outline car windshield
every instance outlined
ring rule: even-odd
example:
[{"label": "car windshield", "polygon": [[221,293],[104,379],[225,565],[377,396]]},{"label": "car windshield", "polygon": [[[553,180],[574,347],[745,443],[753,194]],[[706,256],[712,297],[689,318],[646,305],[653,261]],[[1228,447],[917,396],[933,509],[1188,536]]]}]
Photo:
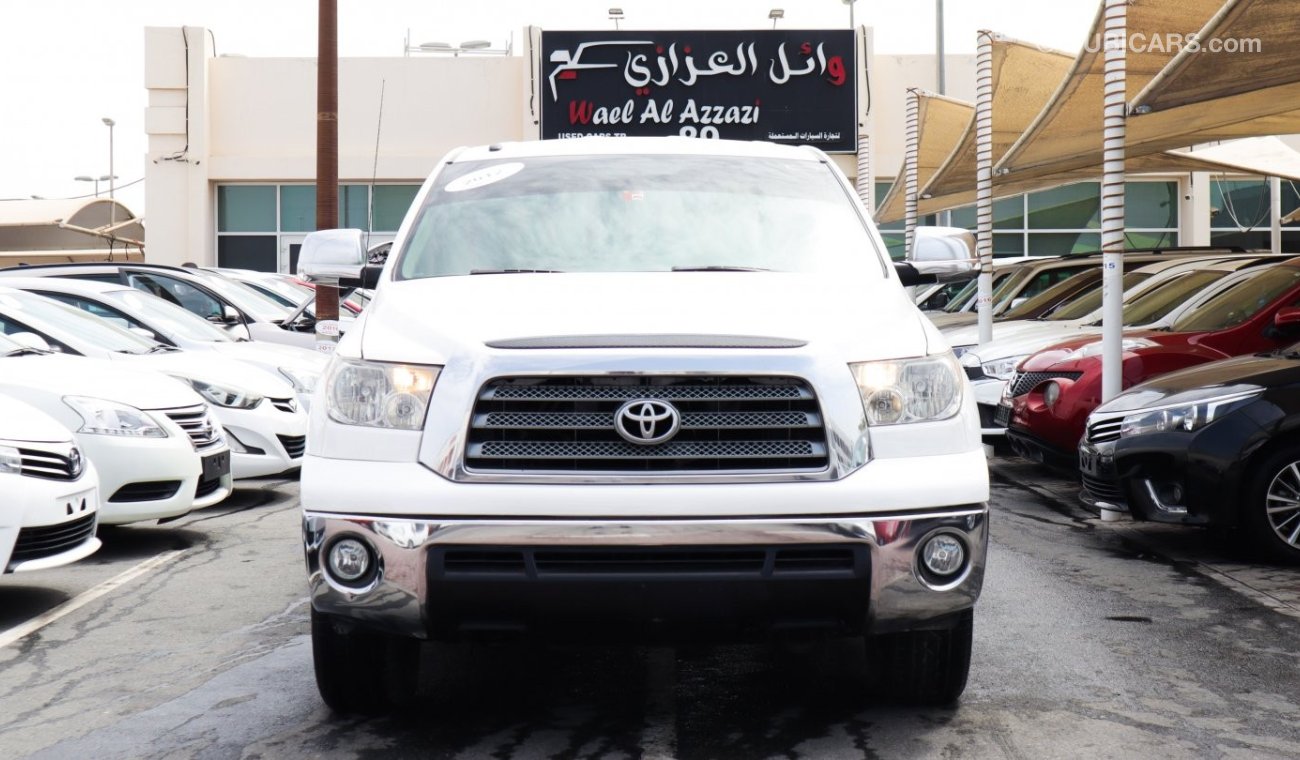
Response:
[{"label": "car windshield", "polygon": [[870,266],[879,274],[885,265],[855,204],[829,168],[818,161],[730,156],[662,155],[589,155],[453,164],[443,170],[418,214],[396,266],[396,279],[522,272],[739,271],[838,272]]},{"label": "car windshield", "polygon": [[[36,294],[18,292],[0,295],[0,317],[6,332],[22,331],[28,328],[44,333],[59,343],[88,343],[108,351],[135,354],[148,352],[161,344],[128,331],[79,309]],[[10,325],[10,320],[18,324]]]},{"label": "car windshield", "polygon": [[[1103,290],[1099,282],[1095,285],[1086,289],[1047,315],[1043,319],[1053,321],[1072,320],[1084,318],[1101,308],[1103,297]],[[1138,272],[1128,272],[1123,277],[1121,291],[1125,292],[1149,279],[1152,275],[1148,273]]]},{"label": "car windshield", "polygon": [[277,276],[266,276],[240,281],[274,300],[282,305],[297,308],[306,300],[313,297],[315,291],[308,287]]},{"label": "car windshield", "polygon": [[204,283],[219,295],[237,308],[249,314],[259,321],[273,322],[283,320],[292,309],[285,307],[266,295],[242,283],[236,282],[218,275],[202,277]]},{"label": "car windshield", "polygon": [[1176,332],[1220,330],[1237,325],[1249,319],[1300,282],[1300,267],[1290,266],[1275,266],[1255,273],[1235,286],[1211,298],[1175,321],[1170,329]]},{"label": "car windshield", "polygon": [[[978,287],[978,277],[970,281],[953,296],[942,310],[948,313],[956,313],[967,310],[973,303]],[[993,273],[993,293],[996,297],[1006,285],[1012,281],[1015,270],[998,272]]]},{"label": "car windshield", "polygon": [[1123,324],[1127,326],[1144,326],[1161,320],[1176,308],[1211,284],[1223,278],[1228,272],[1221,270],[1201,270],[1177,277],[1153,287],[1125,305],[1123,309]]},{"label": "car windshield", "polygon": [[165,335],[201,342],[233,342],[227,332],[187,310],[151,294],[132,289],[107,292],[104,297],[120,306],[122,310]]}]

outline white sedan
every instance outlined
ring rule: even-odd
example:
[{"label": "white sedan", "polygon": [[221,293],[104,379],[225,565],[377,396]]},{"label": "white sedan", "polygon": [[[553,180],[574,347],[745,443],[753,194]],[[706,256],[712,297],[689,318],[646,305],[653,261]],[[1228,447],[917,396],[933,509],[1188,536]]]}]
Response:
[{"label": "white sedan", "polygon": [[308,411],[311,395],[329,359],[319,352],[295,346],[234,338],[225,330],[179,306],[149,293],[116,283],[66,278],[37,277],[29,278],[12,277],[4,280],[4,285],[46,296],[78,308],[137,334],[185,350],[214,351],[224,356],[243,361],[283,377],[292,385],[300,405]]},{"label": "white sedan", "polygon": [[0,334],[0,392],[35,407],[72,431],[80,452],[93,463],[99,474],[100,523],[115,524],[178,518],[194,509],[218,504],[232,492],[229,449],[201,397],[180,381],[153,372],[124,369],[108,361],[52,354],[19,344]]},{"label": "white sedan", "polygon": [[68,430],[52,418],[19,401],[0,395],[0,508],[0,572],[7,573],[44,569],[68,564],[93,554],[101,545],[95,536],[98,511],[98,479],[94,468],[82,455]]},{"label": "white sedan", "polygon": [[305,449],[308,417],[298,404],[290,382],[247,363],[202,352],[183,351],[137,335],[79,309],[36,294],[0,286],[0,330],[21,343],[64,353],[107,359],[135,368],[156,370],[186,382],[213,406],[213,413],[223,426],[232,453],[231,466],[235,479],[279,474],[299,467]]}]

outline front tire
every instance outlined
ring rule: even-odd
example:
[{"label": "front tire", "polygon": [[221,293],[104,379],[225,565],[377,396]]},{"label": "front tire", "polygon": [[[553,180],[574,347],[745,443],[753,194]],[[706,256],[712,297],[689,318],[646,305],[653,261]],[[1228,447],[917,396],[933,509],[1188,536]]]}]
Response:
[{"label": "front tire", "polygon": [[410,701],[416,694],[420,661],[420,642],[415,639],[390,635],[366,629],[351,619],[324,614],[312,609],[311,622],[314,667],[319,692],[324,702],[335,712],[374,715],[387,712]]},{"label": "front tire", "polygon": [[949,706],[956,703],[966,687],[973,639],[973,611],[967,610],[959,615],[950,627],[936,630],[917,630],[871,636],[868,640],[869,654],[875,679],[884,699],[905,704],[929,706]]},{"label": "front tire", "polygon": [[1292,564],[1300,564],[1300,448],[1292,447],[1274,453],[1260,463],[1254,472],[1242,524],[1251,543],[1272,559]]}]

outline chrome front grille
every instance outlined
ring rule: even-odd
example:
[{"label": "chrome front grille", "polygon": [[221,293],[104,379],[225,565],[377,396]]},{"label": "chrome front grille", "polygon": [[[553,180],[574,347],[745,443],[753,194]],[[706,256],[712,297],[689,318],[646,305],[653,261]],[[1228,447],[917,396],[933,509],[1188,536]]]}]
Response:
[{"label": "chrome front grille", "polygon": [[197,406],[163,410],[164,414],[182,428],[190,438],[191,442],[196,450],[203,450],[215,447],[222,443],[222,438],[212,421],[208,407],[204,405]]},{"label": "chrome front grille", "polygon": [[1087,426],[1086,435],[1086,441],[1090,443],[1099,443],[1119,440],[1122,418],[1118,418],[1106,419],[1092,422]]},{"label": "chrome front grille", "polygon": [[[481,388],[472,415],[465,456],[468,471],[546,473],[612,473],[804,472],[821,470],[828,466],[826,435],[819,404],[809,384],[797,378],[755,376],[645,376],[512,377],[491,381]],[[671,441],[649,445],[626,441],[615,428],[615,413],[626,402],[643,398],[669,402],[680,412],[680,428]]]},{"label": "chrome front grille", "polygon": [[275,409],[285,412],[292,413],[297,410],[297,404],[294,398],[270,398],[269,400]]},{"label": "chrome front grille", "polygon": [[1042,382],[1053,379],[1063,379],[1076,380],[1081,376],[1082,372],[1016,372],[1009,382],[1009,396],[1014,397],[1026,394]]},{"label": "chrome front grille", "polygon": [[62,452],[47,449],[25,448],[18,448],[21,464],[21,475],[54,480],[74,480],[81,475],[83,467],[80,453],[73,446],[60,446]]}]

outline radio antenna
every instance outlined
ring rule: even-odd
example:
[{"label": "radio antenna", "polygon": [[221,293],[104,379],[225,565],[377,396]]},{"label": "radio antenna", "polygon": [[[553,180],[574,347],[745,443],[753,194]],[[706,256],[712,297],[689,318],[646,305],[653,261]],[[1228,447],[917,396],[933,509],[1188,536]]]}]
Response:
[{"label": "radio antenna", "polygon": [[386,78],[381,83],[381,89],[377,122],[375,146],[372,168],[372,177],[368,194],[368,215],[366,235],[366,248],[368,252],[370,236],[373,226],[374,195],[377,175],[377,169],[382,121],[384,94],[386,83]]}]

